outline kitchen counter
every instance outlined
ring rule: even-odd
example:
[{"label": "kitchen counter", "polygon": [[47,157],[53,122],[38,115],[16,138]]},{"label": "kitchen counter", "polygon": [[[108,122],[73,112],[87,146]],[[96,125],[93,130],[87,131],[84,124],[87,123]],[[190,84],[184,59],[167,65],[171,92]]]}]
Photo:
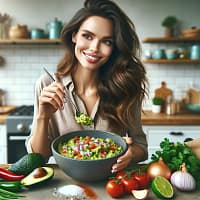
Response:
[{"label": "kitchen counter", "polygon": [[[59,169],[57,165],[49,165],[55,169],[55,173],[53,179],[41,186],[41,185],[37,186],[33,188],[25,189],[20,193],[23,194],[27,197],[20,199],[25,200],[36,200],[40,199],[45,200],[58,200],[58,198],[54,197],[52,194],[55,188],[57,188],[66,185],[73,184],[84,185],[84,188],[87,188],[86,192],[89,189],[93,191],[93,196],[91,192],[90,190],[90,197],[92,196],[94,197],[88,199],[99,200],[114,200],[106,193],[105,189],[106,181],[104,181],[96,183],[88,183],[86,184],[80,183],[74,180]],[[200,191],[196,191],[191,193],[189,192],[186,193],[175,190],[175,194],[173,199],[178,200],[189,200],[187,199],[194,200],[200,200]],[[132,195],[127,195],[118,199],[129,200],[134,199]],[[148,199],[154,200],[152,199],[158,199],[151,191]],[[5,166],[2,165],[4,168]]]},{"label": "kitchen counter", "polygon": [[200,125],[200,114],[183,113],[179,114],[172,115],[168,115],[164,113],[153,113],[150,111],[144,111],[144,113],[142,113],[142,124],[145,125]]}]

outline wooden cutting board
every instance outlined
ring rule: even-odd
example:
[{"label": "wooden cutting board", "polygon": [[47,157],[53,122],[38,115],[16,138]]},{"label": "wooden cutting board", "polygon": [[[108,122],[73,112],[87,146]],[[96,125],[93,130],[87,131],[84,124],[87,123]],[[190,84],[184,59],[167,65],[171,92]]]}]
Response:
[{"label": "wooden cutting board", "polygon": [[155,97],[159,97],[163,99],[164,101],[164,105],[163,103],[161,111],[164,112],[165,112],[166,103],[168,95],[169,96],[173,97],[172,96],[172,90],[166,87],[166,82],[162,81],[161,83],[161,87],[156,89],[155,90]]},{"label": "wooden cutting board", "polygon": [[15,106],[0,106],[0,114],[7,114],[11,111],[17,107]]}]

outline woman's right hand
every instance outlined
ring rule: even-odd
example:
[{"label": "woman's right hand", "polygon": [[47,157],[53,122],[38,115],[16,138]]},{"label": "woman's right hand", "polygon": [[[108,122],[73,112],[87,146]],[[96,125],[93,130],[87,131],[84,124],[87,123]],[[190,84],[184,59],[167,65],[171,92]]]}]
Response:
[{"label": "woman's right hand", "polygon": [[63,109],[64,95],[64,86],[59,82],[53,82],[53,83],[49,85],[46,87],[44,87],[39,98],[39,116],[37,117],[44,118],[49,118],[51,117],[53,113],[57,111],[57,109]]}]

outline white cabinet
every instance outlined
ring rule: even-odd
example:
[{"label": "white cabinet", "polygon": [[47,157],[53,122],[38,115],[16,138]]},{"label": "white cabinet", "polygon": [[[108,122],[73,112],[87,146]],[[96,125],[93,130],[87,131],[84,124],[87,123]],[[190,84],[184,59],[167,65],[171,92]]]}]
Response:
[{"label": "white cabinet", "polygon": [[6,129],[6,125],[0,125],[0,139],[1,137],[0,142],[0,164],[4,164],[7,163],[7,136]]},{"label": "white cabinet", "polygon": [[193,139],[200,138],[200,126],[177,126],[151,125],[144,125],[143,128],[147,136],[148,145],[148,149],[149,157],[147,162],[150,161],[151,155],[156,151],[160,149],[160,143],[164,138],[168,138],[171,142],[183,142],[187,139],[191,138]]}]

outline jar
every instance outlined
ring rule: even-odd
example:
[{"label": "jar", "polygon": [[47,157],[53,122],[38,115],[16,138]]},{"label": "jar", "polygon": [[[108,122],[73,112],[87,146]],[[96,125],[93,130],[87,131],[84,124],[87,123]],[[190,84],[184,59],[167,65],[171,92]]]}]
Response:
[{"label": "jar", "polygon": [[28,38],[28,30],[26,25],[21,25],[17,24],[16,26],[12,26],[9,31],[9,38],[13,39]]},{"label": "jar", "polygon": [[0,90],[0,106],[4,106],[5,104],[5,91],[1,89]]},{"label": "jar", "polygon": [[200,59],[200,45],[192,45],[190,54],[190,58],[193,59]]}]

